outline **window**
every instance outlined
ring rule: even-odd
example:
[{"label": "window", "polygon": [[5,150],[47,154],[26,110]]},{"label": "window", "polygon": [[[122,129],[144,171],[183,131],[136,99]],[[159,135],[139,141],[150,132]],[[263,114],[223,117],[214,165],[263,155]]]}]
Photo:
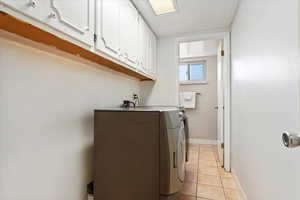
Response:
[{"label": "window", "polygon": [[194,62],[186,63],[182,62],[179,67],[179,79],[180,83],[184,84],[201,83],[206,83],[206,65],[205,61],[197,61],[199,62]]}]

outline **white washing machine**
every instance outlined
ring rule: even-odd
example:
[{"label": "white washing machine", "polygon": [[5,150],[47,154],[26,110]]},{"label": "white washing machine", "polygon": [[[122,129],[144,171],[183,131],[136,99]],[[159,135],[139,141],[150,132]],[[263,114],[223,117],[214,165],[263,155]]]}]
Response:
[{"label": "white washing machine", "polygon": [[174,111],[162,112],[161,115],[161,129],[160,134],[161,138],[160,151],[160,188],[161,199],[175,199],[177,194],[182,188],[185,177],[186,146],[186,138],[184,130],[184,124],[182,120],[179,116],[179,110],[172,110]]}]

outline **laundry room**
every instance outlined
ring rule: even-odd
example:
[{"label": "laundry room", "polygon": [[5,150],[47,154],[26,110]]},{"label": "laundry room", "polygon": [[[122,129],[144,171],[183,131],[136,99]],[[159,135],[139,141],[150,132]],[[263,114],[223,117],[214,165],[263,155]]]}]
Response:
[{"label": "laundry room", "polygon": [[300,92],[299,88],[300,32],[300,4],[298,0],[118,0],[0,0],[0,200],[300,200],[299,182],[300,178],[298,157],[300,144]]}]

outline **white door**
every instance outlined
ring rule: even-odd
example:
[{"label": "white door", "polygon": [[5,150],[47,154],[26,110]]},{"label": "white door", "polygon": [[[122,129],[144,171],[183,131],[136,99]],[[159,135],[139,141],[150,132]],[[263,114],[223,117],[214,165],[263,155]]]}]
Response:
[{"label": "white door", "polygon": [[129,0],[122,0],[120,5],[120,53],[121,53],[120,57],[121,61],[122,61],[131,66],[135,68],[137,66],[138,50],[138,12]]},{"label": "white door", "polygon": [[50,7],[49,6],[49,2],[45,2],[45,0],[0,0],[1,3],[15,11],[19,12],[34,19],[42,22],[46,22],[48,20],[48,16],[51,11]]},{"label": "white door", "polygon": [[223,49],[223,41],[221,41],[219,46],[217,60],[217,94],[218,98],[217,99],[218,104],[216,107],[218,113],[217,116],[218,116],[217,123],[217,128],[218,136],[217,140],[218,156],[220,162],[223,167],[224,165],[224,89],[223,91],[224,84],[224,80],[223,71],[224,73],[223,66],[223,53],[222,55]]},{"label": "white door", "polygon": [[68,35],[82,42],[91,46],[94,44],[94,20],[95,0],[78,0],[74,1],[66,0],[47,0],[46,2],[50,1],[50,4],[51,12],[47,13],[48,17],[47,23],[51,26]]},{"label": "white door", "polygon": [[300,147],[293,149],[284,148],[281,138],[284,131],[289,131],[300,135],[300,45],[299,17],[300,12],[298,0],[282,0],[276,1],[262,0],[242,0],[232,27],[232,112],[231,154],[232,166],[238,175],[249,200],[300,200]]},{"label": "white door", "polygon": [[119,54],[120,42],[119,38],[120,28],[119,22],[120,20],[120,0],[100,0],[96,1],[96,32],[97,36],[96,45],[96,49],[100,50],[115,58],[118,58]]}]

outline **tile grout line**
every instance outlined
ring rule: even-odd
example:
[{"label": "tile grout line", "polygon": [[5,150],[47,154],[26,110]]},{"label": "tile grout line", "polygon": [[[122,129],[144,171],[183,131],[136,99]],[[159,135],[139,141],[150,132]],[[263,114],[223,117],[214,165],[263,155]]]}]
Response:
[{"label": "tile grout line", "polygon": [[[225,190],[224,185],[222,179],[222,177],[220,173],[220,168],[221,170],[222,166],[218,166],[217,165],[218,173],[220,180],[222,188],[223,193],[225,200],[227,199],[225,194]],[[214,154],[217,164],[218,165],[218,160],[220,165],[220,160],[218,158],[215,154],[219,153],[217,152],[214,153]]]},{"label": "tile grout line", "polygon": [[[198,192],[197,194],[198,190],[198,186],[199,182],[198,183],[199,175],[200,161],[200,155],[201,149],[199,144],[198,151],[198,157],[197,164],[198,162],[197,169],[197,176],[196,191],[196,200],[198,200],[198,195],[197,196]],[[204,197],[199,197],[200,198],[209,200],[213,200],[212,199],[202,198]],[[204,184],[203,185],[211,186],[212,185]],[[219,172],[218,170],[218,174],[219,176]],[[217,159],[213,160],[216,161],[216,160]],[[224,189],[223,192],[224,194]]]},{"label": "tile grout line", "polygon": [[219,169],[222,167],[218,165],[218,160],[216,156],[216,153],[213,148],[215,147],[212,147],[213,155],[215,163],[216,161],[218,173],[218,178],[220,179],[220,183],[221,183],[220,187],[222,190],[224,197],[225,200],[226,200],[225,192],[224,187],[221,176]]},{"label": "tile grout line", "polygon": [[[196,151],[197,155],[195,158],[197,159],[195,165],[196,163],[196,168],[195,172],[196,177],[196,181],[195,185],[196,187],[194,191],[197,192],[193,195],[190,194],[185,196],[188,196],[195,200],[198,200],[198,198],[209,200],[213,200],[209,198],[203,198],[205,197],[198,196],[198,192],[200,183],[200,176],[199,178],[200,170],[200,159],[203,152],[205,155],[205,151],[201,152],[201,145],[197,145],[195,153]],[[223,192],[224,200],[226,200],[228,199],[225,192],[226,189],[230,189],[230,188],[225,188],[225,187],[222,180],[223,176],[222,175],[222,171],[223,167],[220,165],[218,165],[218,155],[214,150],[216,149],[212,149],[214,153],[213,155],[214,159],[214,160],[217,164],[216,169],[217,169],[217,173],[216,175],[220,180],[220,186],[215,186],[213,187],[218,187],[222,189],[221,191]],[[231,190],[237,191],[239,194],[240,196],[240,190],[232,188]],[[209,184],[204,184],[202,185],[212,186],[214,186]],[[216,176],[214,175],[208,175],[207,173],[207,176]],[[215,168],[213,167],[211,166],[211,168]],[[226,176],[223,177],[226,178]]]},{"label": "tile grout line", "polygon": [[198,183],[199,175],[198,177],[199,173],[199,166],[200,152],[200,145],[198,145],[198,152],[197,163],[196,178],[196,192],[195,197],[196,195],[196,200],[197,200],[198,196]]}]

